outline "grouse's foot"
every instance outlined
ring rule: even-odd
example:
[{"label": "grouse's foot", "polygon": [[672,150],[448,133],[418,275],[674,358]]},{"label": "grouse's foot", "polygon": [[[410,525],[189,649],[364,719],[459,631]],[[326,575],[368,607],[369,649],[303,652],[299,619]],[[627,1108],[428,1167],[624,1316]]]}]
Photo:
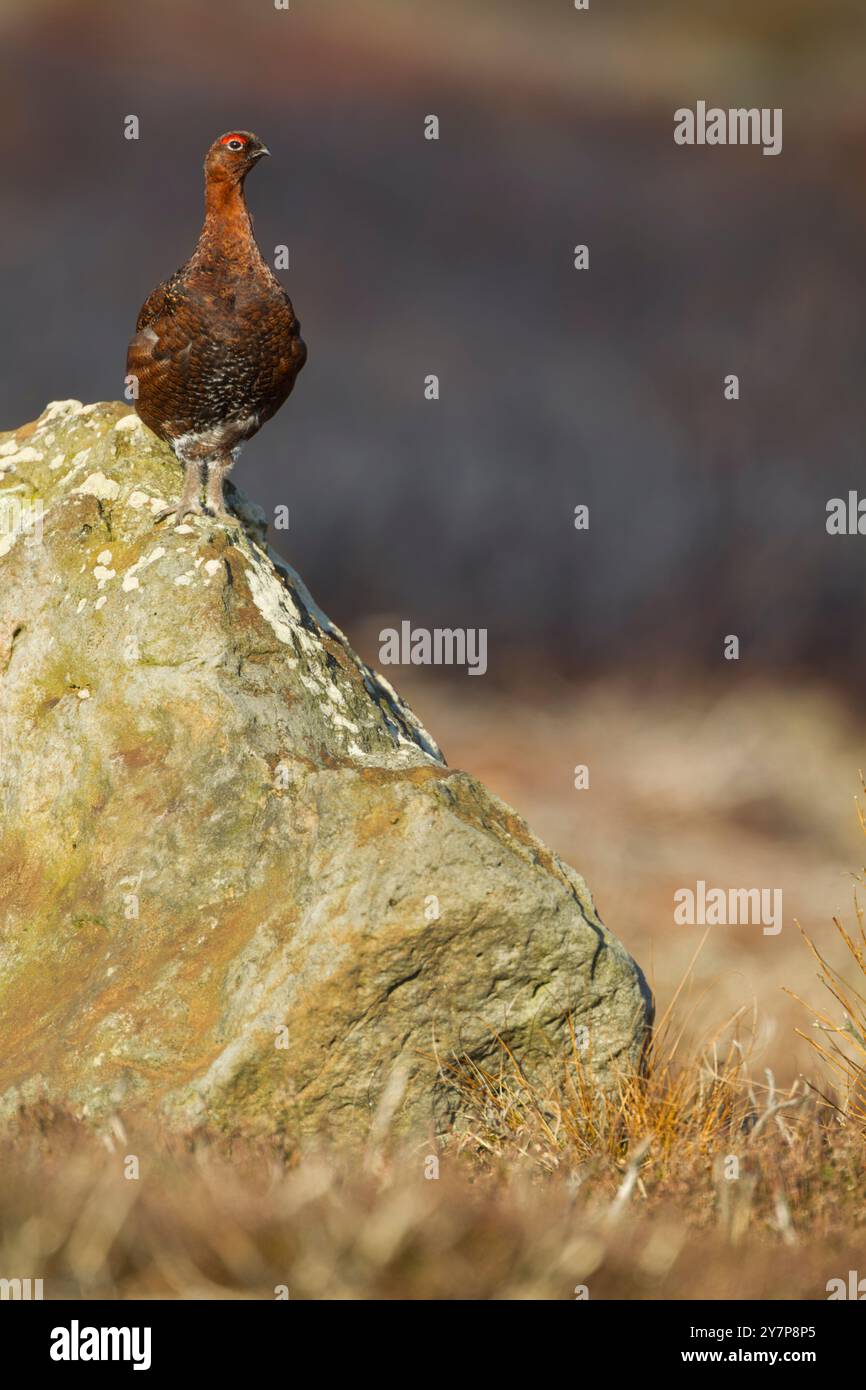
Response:
[{"label": "grouse's foot", "polygon": [[187,515],[208,515],[205,507],[199,502],[185,503],[181,502],[174,506],[166,508],[155,515],[155,524],[163,521],[170,517],[175,518],[176,523],[180,523]]},{"label": "grouse's foot", "polygon": [[204,511],[201,498],[202,466],[199,461],[186,461],[183,486],[178,502],[173,506],[166,508],[156,515],[154,522],[158,523],[170,517],[174,517],[176,523],[181,523],[185,516],[192,514],[203,515]]},{"label": "grouse's foot", "polygon": [[224,478],[233,462],[231,453],[223,453],[208,462],[206,469],[205,506],[209,515],[222,524],[236,528],[241,525],[239,519],[227,510],[223,487]]},{"label": "grouse's foot", "polygon": [[240,519],[234,514],[229,511],[223,506],[215,507],[209,503],[203,508],[204,514],[218,522],[227,526],[236,527],[240,526]]}]

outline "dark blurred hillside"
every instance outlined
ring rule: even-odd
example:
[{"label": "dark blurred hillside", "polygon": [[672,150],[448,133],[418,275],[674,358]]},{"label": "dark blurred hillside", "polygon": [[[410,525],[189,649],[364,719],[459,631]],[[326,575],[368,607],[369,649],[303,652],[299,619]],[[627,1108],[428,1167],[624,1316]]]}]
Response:
[{"label": "dark blurred hillside", "polygon": [[[115,398],[122,392],[125,347],[141,301],[192,249],[201,219],[201,158],[212,137],[235,124],[259,131],[275,155],[248,185],[262,249],[288,243],[292,269],[282,274],[303,323],[311,357],[290,404],[247,449],[236,478],[259,501],[291,506],[292,531],[278,541],[334,616],[348,627],[363,614],[387,612],[425,624],[488,626],[494,676],[512,644],[530,643],[566,665],[715,664],[725,632],[739,632],[750,665],[861,676],[859,633],[866,615],[866,537],[828,538],[824,528],[826,499],[865,485],[866,98],[862,81],[866,26],[863,4],[787,2],[594,6],[587,15],[560,4],[292,2],[291,10],[220,0],[89,2],[5,4],[0,11],[0,109],[7,160],[1,235],[0,426],[30,419],[52,397]],[[696,102],[785,106],[785,153],[771,160],[755,149],[678,149],[672,139],[674,108]],[[443,123],[438,144],[423,140],[423,116],[434,111]],[[571,513],[581,501],[591,508],[590,532],[575,534]],[[590,244],[590,273],[572,269],[574,243]],[[723,401],[723,377],[740,375],[742,400]],[[423,400],[426,374],[441,376],[442,400]],[[123,118],[139,115],[141,140],[123,140]]]}]

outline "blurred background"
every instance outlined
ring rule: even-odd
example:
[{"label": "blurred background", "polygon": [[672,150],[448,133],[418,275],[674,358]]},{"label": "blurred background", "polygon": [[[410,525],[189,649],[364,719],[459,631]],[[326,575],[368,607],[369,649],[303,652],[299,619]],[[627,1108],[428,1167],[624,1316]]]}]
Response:
[{"label": "blurred background", "polygon": [[[793,919],[829,944],[833,912],[849,913],[862,844],[854,809],[866,739],[860,692],[866,671],[866,537],[826,535],[826,501],[863,486],[866,209],[866,6],[852,0],[596,0],[582,13],[568,0],[295,0],[285,11],[269,0],[1,0],[0,109],[5,156],[0,229],[0,428],[17,427],[54,398],[120,398],[126,347],[141,301],[192,251],[201,221],[201,160],[212,138],[233,126],[256,130],[274,153],[247,186],[263,253],[288,244],[292,266],[283,273],[311,353],[290,403],[247,448],[235,478],[264,507],[290,506],[291,530],[274,539],[367,660],[377,663],[379,629],[396,623],[489,629],[489,672],[483,680],[435,669],[388,672],[438,738],[450,762],[481,776],[588,878],[603,916],[644,966],[666,1003],[701,934],[673,924],[673,891],[703,878],[710,886],[782,888],[786,923],[779,938],[749,926],[715,928],[698,962],[691,997],[699,1028],[758,1004],[766,1061],[787,1075],[806,1059],[793,1027],[810,1021],[780,987],[809,991],[814,973]],[[758,148],[677,148],[672,112],[698,102],[784,108],[784,153],[765,159]],[[725,634],[741,637],[740,662],[721,659]],[[590,272],[573,269],[575,244],[590,246]],[[741,400],[723,399],[726,374],[740,376]],[[589,765],[590,789],[574,790],[574,765]],[[427,114],[440,117],[439,142],[422,138]],[[574,507],[590,507],[590,530],[574,531]],[[424,378],[439,375],[440,401],[424,400]],[[124,139],[124,117],[139,118],[140,139]]]}]

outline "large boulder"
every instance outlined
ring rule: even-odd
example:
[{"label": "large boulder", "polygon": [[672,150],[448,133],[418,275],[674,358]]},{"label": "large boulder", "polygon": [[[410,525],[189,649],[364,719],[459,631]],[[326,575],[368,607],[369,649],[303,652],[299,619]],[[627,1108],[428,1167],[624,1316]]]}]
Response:
[{"label": "large boulder", "polygon": [[539,1068],[577,1046],[599,1086],[639,1064],[652,1009],[640,970],[599,920],[584,880],[536,840],[519,817],[470,776],[447,768],[434,741],[388,684],[359,659],[292,570],[267,548],[262,514],[229,489],[244,523],[230,530],[205,518],[156,525],[155,514],[178,493],[181,473],[170,452],[123,405],[63,401],[0,441],[0,1112],[47,1099],[95,1120],[117,1111],[161,1116],[175,1126],[361,1136],[380,1103],[403,1129],[446,1125],[460,1115],[447,1068],[459,1056],[484,1064],[505,1042],[526,1069]]}]

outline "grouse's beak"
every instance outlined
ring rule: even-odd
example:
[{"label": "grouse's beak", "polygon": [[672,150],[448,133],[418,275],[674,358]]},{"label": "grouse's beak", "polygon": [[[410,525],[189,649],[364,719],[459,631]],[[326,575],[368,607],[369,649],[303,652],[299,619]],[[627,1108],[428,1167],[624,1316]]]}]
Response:
[{"label": "grouse's beak", "polygon": [[270,156],[270,151],[267,147],[262,145],[255,152],[255,157],[258,158],[264,156]]}]

